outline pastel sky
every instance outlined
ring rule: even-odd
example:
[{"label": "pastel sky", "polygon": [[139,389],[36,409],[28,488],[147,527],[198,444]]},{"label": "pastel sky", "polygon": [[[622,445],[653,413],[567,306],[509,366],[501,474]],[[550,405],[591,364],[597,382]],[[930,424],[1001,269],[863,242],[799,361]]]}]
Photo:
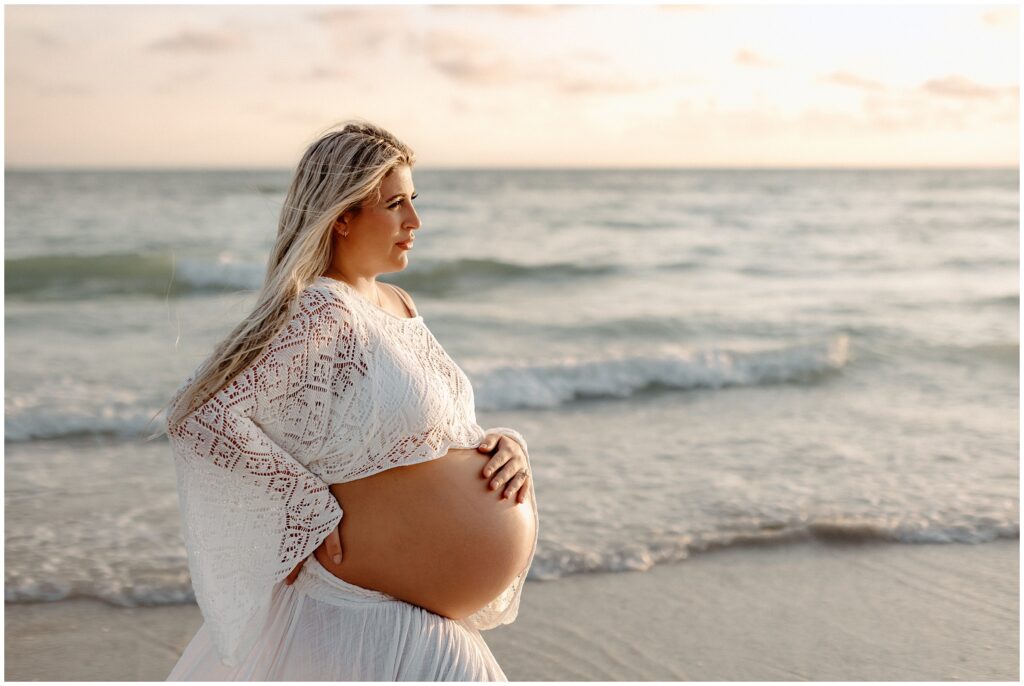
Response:
[{"label": "pastel sky", "polygon": [[445,5],[340,6],[6,5],[5,10],[5,163],[7,167],[290,167],[319,132],[348,117],[368,118],[392,130],[417,151],[419,167],[582,167],[1017,166],[1019,162],[1019,16],[1015,5],[902,5],[527,6]]}]

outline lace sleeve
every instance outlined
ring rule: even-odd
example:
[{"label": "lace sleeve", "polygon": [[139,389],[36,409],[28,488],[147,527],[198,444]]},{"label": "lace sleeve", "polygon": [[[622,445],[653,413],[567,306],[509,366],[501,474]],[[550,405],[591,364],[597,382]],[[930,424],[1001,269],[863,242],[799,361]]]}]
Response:
[{"label": "lace sleeve", "polygon": [[[325,483],[302,464],[321,443],[333,389],[339,338],[344,338],[344,307],[321,295],[303,295],[287,326],[274,338],[266,352],[222,389],[168,432],[176,469],[183,535],[195,597],[223,663],[234,667],[246,657],[262,629],[274,589],[300,561],[308,557],[342,519],[343,511]],[[274,427],[275,442],[258,422]],[[293,453],[280,446],[286,440]]]},{"label": "lace sleeve", "polygon": [[[539,532],[539,520],[534,489],[533,469],[530,465],[530,472],[528,500],[533,510],[534,520],[537,524],[533,546],[529,559],[522,571],[498,597],[465,619],[466,623],[481,631],[514,622],[517,616],[523,588],[535,554]],[[517,441],[521,445],[529,466],[530,460],[526,441],[518,431],[505,427],[497,427],[484,430],[486,434],[501,433]]]}]

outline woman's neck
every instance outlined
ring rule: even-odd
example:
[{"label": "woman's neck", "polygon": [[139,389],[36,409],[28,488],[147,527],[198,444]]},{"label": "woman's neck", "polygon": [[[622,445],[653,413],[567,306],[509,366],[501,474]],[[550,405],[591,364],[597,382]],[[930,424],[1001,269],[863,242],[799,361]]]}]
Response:
[{"label": "woman's neck", "polygon": [[357,277],[353,278],[330,266],[323,274],[327,277],[345,282],[365,297],[371,302],[375,303],[378,307],[382,307],[382,300],[378,284],[373,276],[367,277]]}]

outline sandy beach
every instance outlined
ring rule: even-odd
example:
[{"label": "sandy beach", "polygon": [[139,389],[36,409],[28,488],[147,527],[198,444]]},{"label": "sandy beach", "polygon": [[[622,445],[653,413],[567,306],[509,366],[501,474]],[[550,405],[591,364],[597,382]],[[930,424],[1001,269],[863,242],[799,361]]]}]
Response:
[{"label": "sandy beach", "polygon": [[[680,564],[659,566],[645,573],[579,575],[553,582],[531,582],[525,590],[519,620],[484,634],[511,681],[583,680],[1019,680],[1019,542],[1001,541],[976,545],[917,545],[869,543],[804,543],[726,549],[698,555]],[[163,680],[202,620],[195,605],[124,609],[86,599],[49,603],[6,605],[6,680]]]},{"label": "sandy beach", "polygon": [[[1020,637],[1020,12],[1016,5],[781,4],[423,5],[14,6],[7,8],[4,302],[5,680],[163,682],[203,624],[193,585],[216,595],[205,608],[223,647],[262,628],[269,583],[344,515],[351,527],[361,508],[339,493],[376,474],[474,445],[482,430],[510,426],[526,439],[539,535],[516,622],[482,633],[509,681],[1020,682]],[[296,640],[258,643],[282,675],[366,676],[364,662],[443,670],[412,645],[423,631],[394,631],[399,604],[349,630],[350,611],[281,604],[281,624]],[[488,482],[479,471],[437,484],[407,482],[433,513],[461,526]],[[454,554],[502,562],[445,525],[420,558],[474,580]],[[403,498],[375,500],[399,525],[419,515]],[[511,515],[480,507],[499,543]],[[447,652],[454,670],[481,666],[471,650]],[[410,530],[385,526],[386,544],[405,547]]]}]

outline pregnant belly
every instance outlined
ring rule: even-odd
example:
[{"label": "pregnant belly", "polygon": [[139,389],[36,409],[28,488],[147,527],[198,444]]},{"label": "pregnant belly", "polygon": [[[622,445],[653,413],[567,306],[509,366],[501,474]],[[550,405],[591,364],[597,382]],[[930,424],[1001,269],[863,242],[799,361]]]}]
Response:
[{"label": "pregnant belly", "polygon": [[344,561],[337,565],[318,552],[317,558],[329,572],[350,583],[379,591],[453,619],[465,618],[497,597],[528,564],[534,543],[536,522],[529,494],[520,505],[514,499],[500,500],[500,491],[490,491],[481,472],[489,457],[473,449],[453,449],[436,459],[414,465],[393,468],[365,478],[329,486],[345,512],[340,525]]}]

